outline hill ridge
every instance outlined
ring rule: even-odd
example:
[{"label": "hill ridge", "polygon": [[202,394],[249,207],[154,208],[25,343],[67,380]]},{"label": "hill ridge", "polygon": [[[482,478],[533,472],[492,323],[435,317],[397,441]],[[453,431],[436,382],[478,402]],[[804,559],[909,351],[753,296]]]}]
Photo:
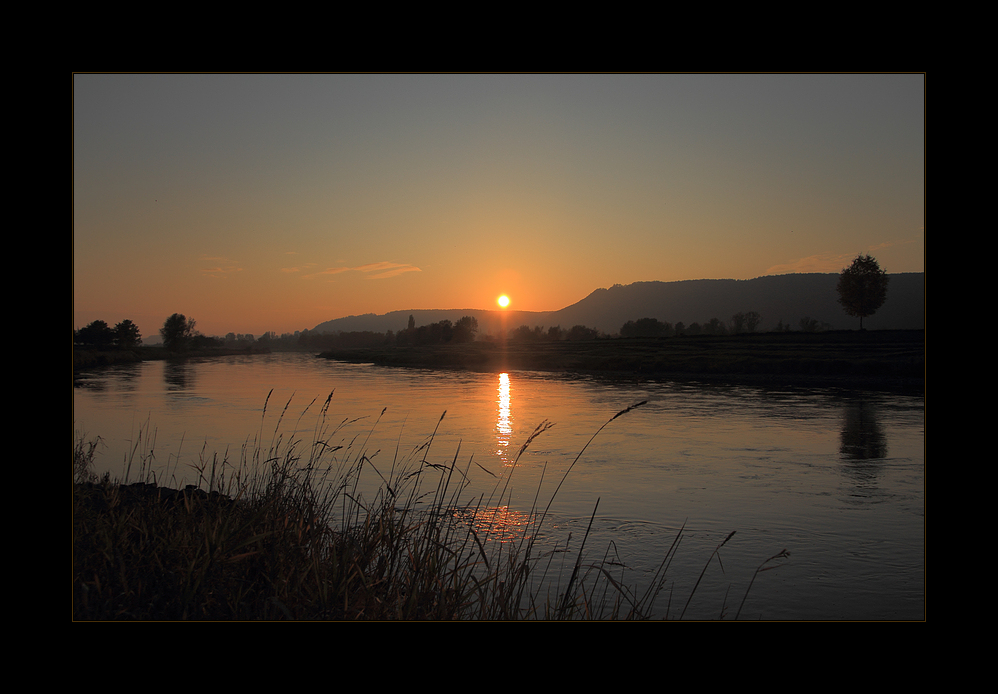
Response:
[{"label": "hill ridge", "polygon": [[[580,301],[555,311],[530,311],[478,309],[415,309],[391,311],[385,314],[370,313],[325,321],[314,328],[314,332],[395,331],[405,329],[410,314],[421,325],[447,320],[455,322],[467,314],[478,319],[481,335],[521,325],[570,328],[574,325],[585,325],[613,335],[626,321],[649,317],[672,323],[705,323],[716,317],[726,323],[734,313],[756,311],[762,316],[759,331],[771,330],[780,322],[796,330],[801,319],[807,317],[825,323],[832,329],[858,328],[858,319],[846,315],[839,304],[836,288],[839,273],[790,273],[746,279],[706,279],[663,281],[649,280],[595,289]],[[872,316],[863,321],[868,329],[924,329],[924,277],[923,273],[889,273],[891,279],[885,304]]]}]

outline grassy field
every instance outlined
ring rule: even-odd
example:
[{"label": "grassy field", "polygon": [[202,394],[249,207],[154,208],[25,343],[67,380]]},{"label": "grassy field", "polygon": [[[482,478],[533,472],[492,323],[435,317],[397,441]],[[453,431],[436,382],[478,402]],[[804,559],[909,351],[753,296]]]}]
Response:
[{"label": "grassy field", "polygon": [[408,348],[359,349],[324,352],[321,357],[344,361],[408,367],[465,369],[478,371],[505,370],[565,371],[616,374],[641,377],[706,378],[735,378],[764,381],[807,382],[829,381],[856,384],[893,384],[916,388],[924,381],[925,359],[924,331],[838,331],[819,333],[764,333],[732,336],[610,339],[521,343],[476,342],[462,345],[443,345]]},{"label": "grassy field", "polygon": [[[621,566],[605,563],[601,547],[586,553],[586,538],[570,554],[561,544],[541,550],[535,543],[551,503],[530,510],[530,520],[514,540],[499,542],[488,519],[508,502],[510,478],[499,479],[490,498],[463,499],[464,474],[456,453],[444,463],[431,462],[432,437],[407,455],[396,455],[389,467],[375,467],[360,445],[350,451],[331,446],[338,428],[325,425],[329,398],[319,413],[312,441],[285,440],[277,428],[270,442],[235,462],[204,457],[198,467],[199,484],[179,490],[157,486],[140,454],[135,462],[139,484],[95,478],[91,471],[98,440],[73,443],[73,619],[78,620],[530,620],[682,618],[681,600],[672,612],[652,614],[655,598],[669,583],[668,568],[683,535],[681,530],[648,585],[629,587]],[[361,474],[378,478],[381,487],[372,499],[361,498],[357,490]],[[760,564],[760,572],[778,564],[787,554],[783,551]],[[541,424],[520,448],[521,455],[549,425]],[[730,534],[705,561],[704,573],[711,567]]]}]

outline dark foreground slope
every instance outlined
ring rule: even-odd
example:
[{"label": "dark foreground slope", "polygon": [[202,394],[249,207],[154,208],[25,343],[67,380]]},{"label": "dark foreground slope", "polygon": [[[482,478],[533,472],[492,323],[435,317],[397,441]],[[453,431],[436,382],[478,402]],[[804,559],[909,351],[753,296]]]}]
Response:
[{"label": "dark foreground slope", "polygon": [[630,377],[667,378],[715,378],[795,383],[836,382],[851,385],[880,385],[919,387],[924,383],[925,359],[924,330],[898,331],[842,331],[819,333],[764,333],[738,336],[613,339],[528,343],[477,342],[463,345],[444,345],[402,348],[340,350],[322,353],[320,357],[342,361],[401,367],[458,369],[481,371],[527,370],[615,374]]}]

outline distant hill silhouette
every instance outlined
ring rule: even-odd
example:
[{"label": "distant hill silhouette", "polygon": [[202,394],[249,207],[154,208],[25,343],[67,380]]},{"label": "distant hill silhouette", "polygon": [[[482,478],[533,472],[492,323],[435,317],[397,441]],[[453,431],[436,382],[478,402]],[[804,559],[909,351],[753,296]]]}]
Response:
[{"label": "distant hill silhouette", "polygon": [[[409,315],[413,315],[417,326],[448,320],[455,322],[465,315],[477,317],[481,334],[496,333],[503,327],[513,329],[521,325],[550,327],[556,324],[567,330],[575,325],[584,325],[610,334],[617,333],[626,321],[648,317],[671,323],[705,323],[716,317],[727,324],[735,313],[755,311],[762,317],[758,331],[770,331],[781,321],[796,331],[801,318],[808,317],[828,324],[831,329],[859,329],[859,319],[848,316],[838,303],[837,284],[839,273],[809,273],[759,277],[751,280],[691,280],[672,282],[640,282],[595,290],[581,301],[556,311],[538,312],[468,309],[395,311],[382,315],[368,314],[330,320],[316,326],[314,332],[398,331],[406,328]],[[864,327],[871,329],[924,329],[924,273],[891,273],[886,303],[872,316],[864,319]]]}]

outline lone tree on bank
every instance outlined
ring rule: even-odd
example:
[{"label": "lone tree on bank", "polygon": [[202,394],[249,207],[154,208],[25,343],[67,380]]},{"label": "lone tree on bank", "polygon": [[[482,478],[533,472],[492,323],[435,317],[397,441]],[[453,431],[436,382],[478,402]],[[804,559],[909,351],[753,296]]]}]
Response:
[{"label": "lone tree on bank", "polygon": [[175,313],[165,320],[163,327],[160,330],[164,346],[170,351],[174,352],[181,351],[186,348],[190,340],[195,335],[195,327],[196,323],[194,319],[187,319],[183,314]]},{"label": "lone tree on bank", "polygon": [[849,267],[842,270],[837,287],[840,303],[848,315],[860,317],[860,330],[863,330],[863,318],[873,315],[885,303],[889,278],[874,258],[867,254],[858,256]]}]

